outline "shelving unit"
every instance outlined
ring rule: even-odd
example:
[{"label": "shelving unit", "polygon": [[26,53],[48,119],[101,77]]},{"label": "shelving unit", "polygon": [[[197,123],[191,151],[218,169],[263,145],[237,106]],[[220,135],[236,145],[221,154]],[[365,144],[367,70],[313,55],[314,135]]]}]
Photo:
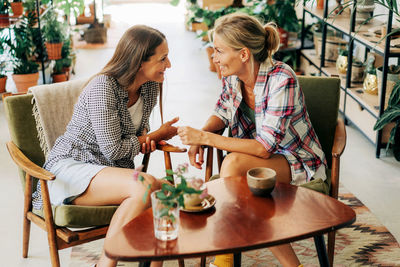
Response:
[{"label": "shelving unit", "polygon": [[[41,22],[40,20],[43,15],[48,11],[48,9],[43,12],[40,14],[40,2],[39,0],[35,0],[36,6],[36,13],[40,15],[38,15],[37,27],[34,27],[39,29],[40,42],[40,46],[39,49],[41,50],[42,56],[43,54],[44,50],[44,44],[41,32]],[[13,16],[9,16],[10,25],[7,27],[4,27],[1,29],[8,28],[10,36],[12,35],[11,29],[12,27],[11,25],[16,24],[21,20],[22,16],[18,17]],[[40,63],[42,74],[42,80],[45,85],[46,83],[46,78],[45,71],[47,66],[45,64],[43,56],[42,57],[40,59]]]},{"label": "shelving unit", "polygon": [[[379,158],[381,149],[386,141],[387,142],[390,130],[392,126],[388,126],[381,131],[375,132],[373,129],[374,124],[384,111],[384,106],[386,90],[386,79],[388,71],[389,58],[394,57],[400,58],[400,47],[390,46],[391,42],[391,35],[387,36],[382,40],[369,32],[368,29],[377,26],[382,26],[382,22],[373,19],[367,24],[360,26],[355,23],[356,11],[349,15],[344,14],[338,15],[330,15],[333,9],[329,4],[328,0],[325,0],[325,5],[323,10],[309,7],[303,4],[302,33],[301,37],[302,47],[300,56],[318,71],[320,76],[339,76],[337,71],[335,62],[330,62],[325,59],[327,32],[328,27],[332,28],[343,35],[348,37],[349,41],[348,46],[348,63],[346,79],[341,79],[341,89],[340,110],[345,117],[346,123],[351,122],[376,146],[376,157]],[[364,93],[361,83],[352,83],[351,79],[353,55],[353,50],[355,43],[366,48],[365,57],[367,52],[373,52],[379,56],[383,57],[383,65],[381,91],[381,97]],[[314,49],[308,49],[304,46],[305,22],[306,15],[316,18],[322,23],[322,35],[321,56],[319,57]],[[389,10],[386,26],[389,34],[392,30],[393,13]],[[356,8],[354,3],[353,8]]]}]

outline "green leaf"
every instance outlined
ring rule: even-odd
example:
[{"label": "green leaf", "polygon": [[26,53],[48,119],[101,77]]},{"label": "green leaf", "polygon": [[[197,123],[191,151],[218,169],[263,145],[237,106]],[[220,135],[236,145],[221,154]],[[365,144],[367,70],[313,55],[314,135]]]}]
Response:
[{"label": "green leaf", "polygon": [[395,106],[391,107],[388,107],[382,115],[377,121],[375,125],[374,126],[374,130],[380,130],[387,124],[399,118],[400,116],[400,106]]},{"label": "green leaf", "polygon": [[167,168],[166,173],[169,175],[174,175],[175,174],[172,170],[168,169]]},{"label": "green leaf", "polygon": [[142,201],[144,202],[142,203],[146,203],[147,201],[147,197],[150,191],[151,187],[150,183],[147,187],[147,189],[144,194],[143,197]]},{"label": "green leaf", "polygon": [[180,1],[181,0],[171,0],[170,3],[170,4],[174,6],[178,6],[178,5]]}]

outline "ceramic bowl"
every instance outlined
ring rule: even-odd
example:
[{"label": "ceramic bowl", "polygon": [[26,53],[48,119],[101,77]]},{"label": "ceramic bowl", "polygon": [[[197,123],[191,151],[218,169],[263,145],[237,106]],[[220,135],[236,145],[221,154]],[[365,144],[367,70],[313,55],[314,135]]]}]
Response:
[{"label": "ceramic bowl", "polygon": [[253,168],[247,171],[247,183],[250,190],[254,195],[259,196],[268,196],[273,190],[275,186],[276,178],[276,173],[273,169],[261,167],[256,167],[258,168]]}]

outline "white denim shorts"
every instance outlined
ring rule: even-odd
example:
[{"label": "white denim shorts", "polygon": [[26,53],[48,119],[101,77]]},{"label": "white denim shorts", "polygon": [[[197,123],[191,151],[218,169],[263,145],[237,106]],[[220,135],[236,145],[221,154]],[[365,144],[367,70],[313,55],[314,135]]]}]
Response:
[{"label": "white denim shorts", "polygon": [[75,198],[84,193],[92,179],[98,172],[107,167],[108,166],[99,165],[77,161],[72,158],[68,158],[59,161],[53,165],[50,171],[52,173],[56,176],[56,179],[48,183],[50,199],[52,205],[70,204]]}]

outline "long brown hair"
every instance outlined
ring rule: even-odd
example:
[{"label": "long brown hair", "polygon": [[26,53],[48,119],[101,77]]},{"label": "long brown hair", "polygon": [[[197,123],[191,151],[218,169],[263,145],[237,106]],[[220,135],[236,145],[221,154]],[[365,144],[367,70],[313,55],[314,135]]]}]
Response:
[{"label": "long brown hair", "polygon": [[121,86],[127,87],[133,83],[138,72],[143,62],[147,61],[152,56],[155,54],[155,49],[166,39],[164,34],[157,30],[148,26],[142,25],[135,25],[128,29],[121,38],[112,57],[99,74],[108,75],[116,79]]}]

